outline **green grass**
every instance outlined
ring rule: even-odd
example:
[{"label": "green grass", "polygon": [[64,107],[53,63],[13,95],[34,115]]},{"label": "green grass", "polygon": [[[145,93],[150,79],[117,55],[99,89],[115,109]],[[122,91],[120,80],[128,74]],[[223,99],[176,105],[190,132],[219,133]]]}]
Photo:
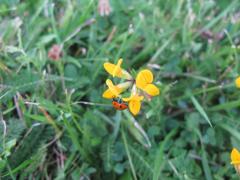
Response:
[{"label": "green grass", "polygon": [[[234,85],[234,81],[240,71],[239,48],[231,48],[239,45],[240,19],[237,15],[240,7],[238,0],[204,1],[174,0],[157,0],[151,1],[137,0],[111,1],[112,13],[106,17],[101,17],[98,12],[98,2],[94,0],[29,0],[25,1],[13,0],[0,0],[0,179],[120,179],[124,180],[133,179],[208,179],[239,179],[230,161],[230,152],[233,147],[240,149],[239,91]],[[144,101],[139,115],[134,117],[127,111],[121,112],[114,109],[111,104],[111,100],[103,99],[102,94],[106,88],[105,81],[109,77],[102,65],[107,61],[116,63],[119,58],[123,58],[123,67],[134,74],[147,67],[154,72],[154,82],[161,90],[161,94],[150,101]],[[62,45],[63,56],[58,62],[48,59],[48,52],[54,43]],[[210,30],[215,35],[223,31],[225,35],[221,40],[203,38],[202,31]]]}]

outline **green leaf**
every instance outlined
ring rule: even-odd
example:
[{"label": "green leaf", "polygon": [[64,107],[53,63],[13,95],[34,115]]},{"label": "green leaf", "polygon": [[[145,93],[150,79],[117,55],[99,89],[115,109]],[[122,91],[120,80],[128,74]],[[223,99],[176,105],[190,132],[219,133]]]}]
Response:
[{"label": "green leaf", "polygon": [[117,163],[114,167],[114,171],[118,174],[122,174],[124,171],[124,165],[120,163]]}]

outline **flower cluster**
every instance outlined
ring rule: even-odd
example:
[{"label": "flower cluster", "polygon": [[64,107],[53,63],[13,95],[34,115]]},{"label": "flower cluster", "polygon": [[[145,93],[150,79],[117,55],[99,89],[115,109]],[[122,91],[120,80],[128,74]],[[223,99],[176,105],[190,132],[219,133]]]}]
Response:
[{"label": "flower cluster", "polygon": [[[121,98],[124,102],[128,102],[128,105],[129,109],[133,115],[137,115],[139,112],[141,108],[141,101],[143,101],[144,97],[149,97],[159,95],[160,91],[158,87],[156,85],[152,84],[153,80],[153,75],[151,71],[147,69],[142,70],[137,74],[136,79],[132,76],[125,70],[121,68],[121,65],[123,61],[122,59],[119,59],[116,65],[108,62],[104,63],[104,67],[107,72],[114,77],[119,77],[117,78],[125,79],[125,82],[115,85],[113,83],[110,79],[107,79],[106,82],[108,89],[103,93],[103,97],[108,99],[117,98]],[[132,86],[130,97],[122,97],[121,94],[125,91]]]},{"label": "flower cluster", "polygon": [[240,155],[239,151],[235,148],[234,147],[231,153],[231,164],[234,165],[235,168],[238,174],[240,174]]}]

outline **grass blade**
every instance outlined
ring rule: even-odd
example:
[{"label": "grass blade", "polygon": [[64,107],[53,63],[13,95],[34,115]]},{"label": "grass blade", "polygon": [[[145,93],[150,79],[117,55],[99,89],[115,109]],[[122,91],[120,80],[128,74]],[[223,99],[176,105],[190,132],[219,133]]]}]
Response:
[{"label": "grass blade", "polygon": [[199,103],[194,96],[191,95],[191,99],[195,107],[198,111],[204,118],[209,124],[212,128],[212,125],[209,118],[208,117],[205,111],[201,105]]},{"label": "grass blade", "polygon": [[211,180],[213,179],[211,173],[207,157],[207,152],[205,150],[204,145],[202,141],[202,137],[200,132],[197,130],[196,131],[196,132],[200,139],[201,145],[202,160],[202,164],[206,180]]},{"label": "grass blade", "polygon": [[124,145],[127,155],[131,169],[134,179],[135,180],[137,180],[136,172],[134,166],[132,162],[132,160],[129,149],[128,150],[128,146],[125,134],[122,129],[121,133],[122,131],[122,137],[124,144]]},{"label": "grass blade", "polygon": [[220,124],[219,126],[223,129],[229,132],[229,133],[240,141],[240,133],[237,131],[232,127],[226,124]]},{"label": "grass blade", "polygon": [[232,109],[240,106],[240,100],[235,100],[237,101],[233,101],[229,102],[214,106],[210,108],[209,107],[209,111],[216,111],[223,110]]}]

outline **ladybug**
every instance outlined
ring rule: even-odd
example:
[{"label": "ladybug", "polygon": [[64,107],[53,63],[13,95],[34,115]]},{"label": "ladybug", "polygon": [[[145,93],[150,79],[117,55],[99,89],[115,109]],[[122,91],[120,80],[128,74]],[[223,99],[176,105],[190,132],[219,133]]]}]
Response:
[{"label": "ladybug", "polygon": [[124,110],[128,108],[128,106],[120,97],[119,99],[113,98],[112,103],[113,107],[117,110]]}]

